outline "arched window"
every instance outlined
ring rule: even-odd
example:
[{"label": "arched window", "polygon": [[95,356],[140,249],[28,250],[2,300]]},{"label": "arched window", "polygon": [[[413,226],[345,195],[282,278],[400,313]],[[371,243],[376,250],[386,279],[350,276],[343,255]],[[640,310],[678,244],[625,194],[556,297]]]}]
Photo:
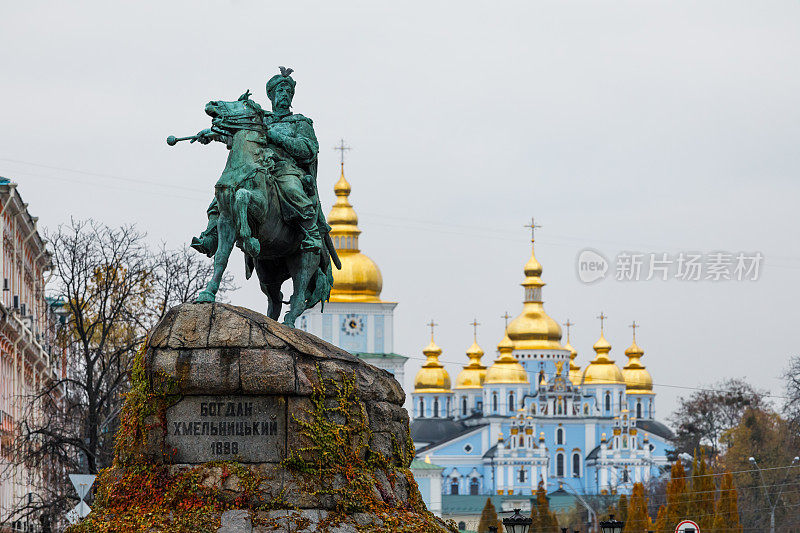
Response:
[{"label": "arched window", "polygon": [[524,447],[524,437],[521,435],[520,434],[519,441],[519,446],[520,448]]},{"label": "arched window", "polygon": [[652,400],[649,400],[648,405],[648,418],[652,419],[653,417],[653,404]]},{"label": "arched window", "polygon": [[498,396],[496,390],[492,395],[492,411],[497,413],[498,409]]},{"label": "arched window", "polygon": [[641,400],[637,400],[636,409],[636,416],[639,420],[642,416],[642,409]]},{"label": "arched window", "polygon": [[518,473],[518,479],[520,483],[524,483],[526,480],[526,471],[524,467],[521,467]]},{"label": "arched window", "polygon": [[473,477],[470,481],[470,495],[478,495],[479,493],[479,480],[477,477]]},{"label": "arched window", "polygon": [[605,397],[605,410],[610,412],[611,408],[611,396],[610,392],[606,392]]},{"label": "arched window", "polygon": [[425,417],[424,400],[425,399],[421,397],[420,399],[419,397],[419,411],[418,416],[421,417]]},{"label": "arched window", "polygon": [[628,471],[626,468],[624,471],[623,469],[622,479],[623,483],[627,483],[629,480],[629,476]]},{"label": "arched window", "polygon": [[562,415],[560,414],[564,414],[564,405],[563,400],[558,400],[557,403],[557,414]]},{"label": "arched window", "polygon": [[562,428],[557,428],[556,433],[556,444],[560,444],[558,445],[564,444],[564,429]]},{"label": "arched window", "polygon": [[510,391],[508,399],[508,410],[511,415],[515,410],[515,402],[514,393]]},{"label": "arched window", "polygon": [[533,415],[535,415],[537,411],[537,409],[536,404],[532,403],[531,405],[530,403],[530,413]]},{"label": "arched window", "polygon": [[585,403],[583,406],[583,411],[584,415],[588,415],[589,413],[589,407],[588,403]]},{"label": "arched window", "polygon": [[437,397],[435,399],[434,397],[433,413],[433,417],[438,419],[439,415],[439,398]]},{"label": "arched window", "polygon": [[447,396],[446,403],[446,410],[444,414],[444,417],[450,417],[451,413],[451,398]]},{"label": "arched window", "polygon": [[556,456],[556,477],[564,477],[564,454],[559,452]]},{"label": "arched window", "polygon": [[466,416],[467,414],[468,405],[467,403],[467,399],[466,397],[462,397],[462,401],[461,406],[462,416]]},{"label": "arched window", "polygon": [[572,476],[576,478],[581,477],[580,470],[581,472],[581,458],[579,453],[573,453],[572,460]]},{"label": "arched window", "polygon": [[458,478],[451,478],[450,487],[450,494],[453,495],[458,495],[459,493],[459,482]]}]

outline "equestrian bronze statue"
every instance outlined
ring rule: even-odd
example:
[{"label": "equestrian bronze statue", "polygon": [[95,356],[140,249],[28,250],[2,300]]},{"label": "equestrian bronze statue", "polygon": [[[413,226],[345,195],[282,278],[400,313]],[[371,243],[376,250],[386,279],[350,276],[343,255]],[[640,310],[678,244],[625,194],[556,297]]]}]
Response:
[{"label": "equestrian bronze statue", "polygon": [[281,73],[270,78],[266,85],[266,91],[272,105],[271,112],[265,111],[246,92],[235,101],[210,101],[204,109],[212,119],[212,126],[191,137],[177,138],[170,136],[166,142],[172,146],[183,140],[205,144],[215,141],[224,142],[229,150],[227,163],[215,187],[214,198],[208,210],[208,227],[190,244],[194,249],[214,258],[214,275],[197,298],[198,302],[214,302],[234,244],[245,253],[246,279],[255,269],[262,290],[268,298],[268,317],[278,320],[283,303],[280,285],[292,278],[293,291],[283,323],[293,328],[298,316],[318,303],[327,301],[333,284],[332,263],[342,268],[329,234],[330,229],[322,212],[316,184],[318,144],[311,119],[290,111],[296,83],[291,76],[292,70],[280,67]]}]

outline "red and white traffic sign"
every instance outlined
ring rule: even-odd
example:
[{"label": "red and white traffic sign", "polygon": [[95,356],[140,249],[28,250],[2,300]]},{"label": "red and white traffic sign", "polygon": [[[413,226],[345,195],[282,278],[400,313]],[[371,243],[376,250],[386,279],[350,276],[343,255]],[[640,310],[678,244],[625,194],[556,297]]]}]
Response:
[{"label": "red and white traffic sign", "polygon": [[694,522],[690,520],[684,520],[678,524],[675,530],[675,533],[700,533],[700,529],[698,525]]}]

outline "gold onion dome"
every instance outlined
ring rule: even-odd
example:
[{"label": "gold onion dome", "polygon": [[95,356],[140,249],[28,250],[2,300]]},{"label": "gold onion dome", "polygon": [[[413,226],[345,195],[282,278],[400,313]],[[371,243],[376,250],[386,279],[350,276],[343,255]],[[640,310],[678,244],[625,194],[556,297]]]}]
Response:
[{"label": "gold onion dome", "polygon": [[462,371],[458,375],[456,381],[456,389],[478,389],[483,386],[487,373],[487,367],[481,364],[481,358],[485,354],[475,340],[466,353],[471,362],[468,365],[464,366]]},{"label": "gold onion dome", "polygon": [[626,386],[626,390],[630,392],[647,393],[652,392],[653,388],[652,378],[650,374],[641,363],[640,358],[644,355],[644,351],[636,344],[635,330],[632,345],[625,350],[625,354],[628,358],[628,364],[622,369],[622,373]]},{"label": "gold onion dome", "polygon": [[607,356],[612,347],[605,338],[602,329],[600,338],[593,347],[597,355],[584,370],[583,379],[584,384],[618,384],[625,383],[622,374],[618,366]]},{"label": "gold onion dome", "polygon": [[528,384],[529,382],[527,374],[520,363],[513,354],[514,345],[507,332],[501,341],[498,345],[499,357],[489,368],[487,372],[484,384]]},{"label": "gold onion dome", "polygon": [[382,290],[382,275],[377,265],[368,257],[359,251],[358,238],[361,232],[358,227],[358,216],[349,201],[351,186],[345,178],[342,162],[340,178],[333,188],[337,198],[327,218],[332,230],[330,234],[342,264],[342,269],[333,268],[334,283],[330,295],[330,302],[380,302],[380,294]]},{"label": "gold onion dome", "polygon": [[542,267],[534,255],[532,238],[531,256],[524,268],[525,279],[522,284],[524,288],[524,301],[522,313],[509,323],[507,329],[507,335],[513,343],[516,350],[563,349],[561,342],[562,333],[559,324],[543,311],[542,288],[545,284],[541,279]]},{"label": "gold onion dome", "polygon": [[451,381],[448,373],[439,360],[442,350],[435,343],[431,334],[431,341],[429,345],[423,349],[423,354],[428,358],[416,375],[414,384],[415,388],[415,392],[450,392]]},{"label": "gold onion dome", "polygon": [[569,340],[564,347],[565,349],[569,350],[570,354],[569,378],[573,385],[580,385],[581,379],[581,368],[575,361],[577,355],[577,351],[573,348]]}]

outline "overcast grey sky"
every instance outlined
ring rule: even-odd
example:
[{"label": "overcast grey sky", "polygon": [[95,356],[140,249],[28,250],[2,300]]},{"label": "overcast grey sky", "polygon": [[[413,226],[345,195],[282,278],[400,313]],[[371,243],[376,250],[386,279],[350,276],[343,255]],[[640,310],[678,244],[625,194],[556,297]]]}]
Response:
[{"label": "overcast grey sky", "polygon": [[[265,105],[264,82],[282,65],[293,67],[298,85],[293,109],[313,118],[321,146],[319,180],[326,212],[332,202],[339,161],[332,148],[341,136],[354,148],[345,163],[363,233],[362,248],[383,270],[385,299],[397,301],[395,350],[409,356],[407,386],[420,366],[430,317],[441,325],[436,336],[453,379],[466,358],[473,316],[480,320],[479,339],[489,365],[502,334],[502,314],[520,312],[522,268],[530,253],[526,223],[533,215],[543,226],[537,236],[537,256],[544,266],[545,308],[557,321],[574,320],[573,342],[585,367],[600,329],[596,316],[604,310],[612,355],[622,367],[632,319],[642,324],[637,336],[657,387],[659,418],[666,418],[683,390],[661,385],[702,386],[723,377],[745,377],[756,386],[776,390],[788,356],[798,353],[798,224],[800,116],[800,5],[795,1],[703,1],[345,2],[12,2],[0,1],[0,93],[3,105],[0,133],[0,174],[12,178],[42,225],[51,229],[73,217],[92,217],[109,224],[136,223],[155,241],[180,246],[205,227],[205,209],[227,155],[222,144],[166,146],[166,135],[190,135],[210,124],[202,106],[210,99],[235,99],[247,88]],[[581,283],[576,275],[576,254],[590,246],[612,259],[618,252],[760,251],[765,257],[760,279],[754,282],[658,281]],[[263,311],[266,305],[255,282],[244,283],[231,301]],[[239,257],[231,265],[237,276],[244,270]]]}]

